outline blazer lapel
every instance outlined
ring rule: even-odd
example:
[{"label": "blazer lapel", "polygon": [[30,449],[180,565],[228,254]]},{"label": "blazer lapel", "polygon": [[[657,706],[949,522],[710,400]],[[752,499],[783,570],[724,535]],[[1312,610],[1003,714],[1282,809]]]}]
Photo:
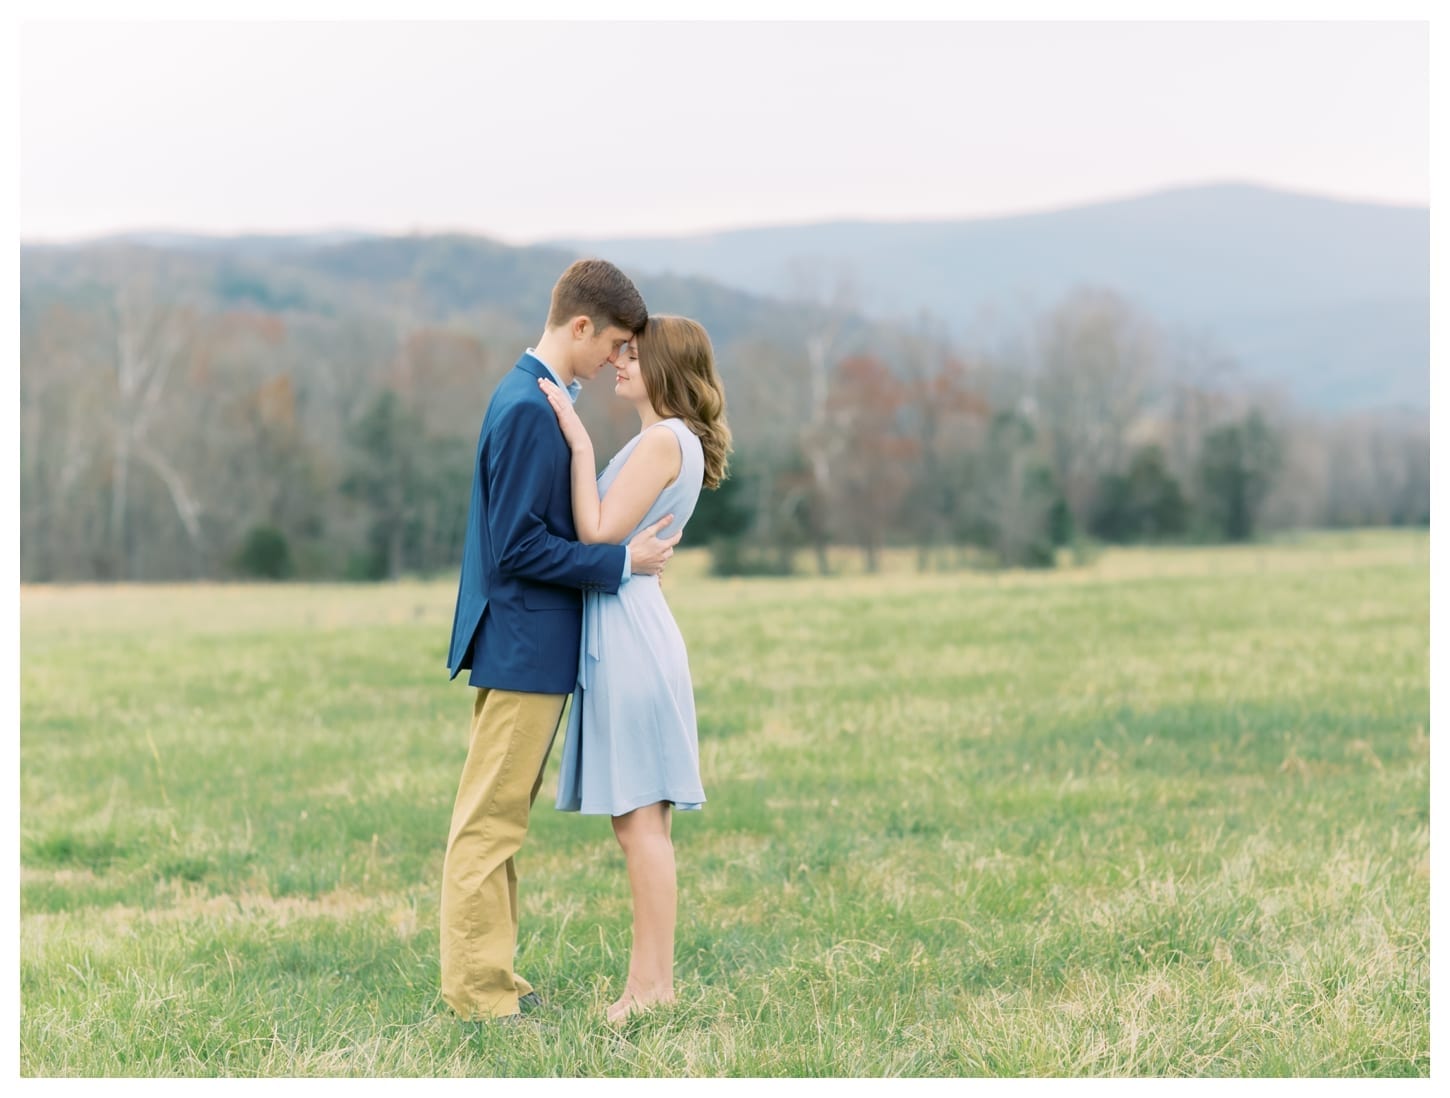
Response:
[{"label": "blazer lapel", "polygon": [[520,358],[514,367],[523,371],[538,380],[548,380],[550,376],[548,371],[540,361],[532,355],[526,352]]}]

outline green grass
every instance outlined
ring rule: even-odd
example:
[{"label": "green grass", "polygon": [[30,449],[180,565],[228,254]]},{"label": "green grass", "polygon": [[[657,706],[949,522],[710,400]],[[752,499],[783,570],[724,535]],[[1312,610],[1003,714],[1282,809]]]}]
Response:
[{"label": "green grass", "polygon": [[437,888],[448,818],[465,747],[472,692],[442,668],[453,603],[452,582],[374,587],[33,588],[21,591],[21,1073],[34,1076],[805,1076],[956,1075],[1427,1076],[1429,1072],[1429,564],[1424,534],[1367,532],[1238,549],[1110,551],[1087,566],[1048,574],[915,574],[903,556],[883,576],[712,581],[689,553],[673,564],[666,591],[691,649],[708,807],[674,823],[680,885],[676,1007],[610,1030],[601,1011],[620,989],[628,953],[628,882],[607,822],[553,811],[554,759],[520,861],[524,918],[517,966],[549,999],[535,1026],[462,1026],[437,994]]}]

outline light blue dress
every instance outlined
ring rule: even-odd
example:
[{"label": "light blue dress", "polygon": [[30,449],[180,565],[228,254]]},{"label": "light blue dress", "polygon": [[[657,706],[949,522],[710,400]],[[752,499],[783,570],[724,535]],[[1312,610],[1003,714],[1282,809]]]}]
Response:
[{"label": "light blue dress", "polygon": [[[562,754],[556,809],[617,816],[649,804],[668,800],[681,810],[699,809],[705,800],[699,774],[696,714],[685,644],[666,602],[657,577],[634,575],[614,595],[586,590],[577,683],[570,708]],[[693,513],[703,482],[704,458],[701,443],[681,419],[671,418],[649,429],[670,429],[682,448],[681,473],[661,493],[625,541],[669,513],[675,518],[660,534],[667,538],[682,529]],[[601,500],[642,437],[643,431],[617,453],[597,479]]]}]

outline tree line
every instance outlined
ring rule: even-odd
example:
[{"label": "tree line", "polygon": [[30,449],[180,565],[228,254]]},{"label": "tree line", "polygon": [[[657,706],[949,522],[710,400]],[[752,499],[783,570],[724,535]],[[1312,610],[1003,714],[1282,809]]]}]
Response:
[{"label": "tree line", "polygon": [[[731,319],[712,328],[736,440],[730,479],[702,499],[686,542],[710,547],[720,573],[785,573],[803,565],[829,571],[831,546],[856,546],[870,571],[888,548],[913,548],[919,567],[1052,566],[1064,549],[1088,544],[1243,541],[1283,528],[1427,524],[1429,507],[1428,417],[1369,412],[1331,417],[1311,414],[1239,376],[1231,360],[1206,339],[1163,330],[1141,310],[1107,290],[1084,288],[1032,315],[981,324],[974,340],[951,339],[930,316],[889,326],[862,322],[844,279],[824,291],[805,286],[795,307],[754,315],[732,298]],[[542,327],[523,304],[500,306],[449,283],[456,300],[445,311],[393,285],[362,300],[298,275],[290,282],[141,249],[117,250],[88,263],[81,277],[21,285],[20,533],[23,582],[247,578],[366,580],[447,573],[458,568],[478,428],[490,390]],[[632,415],[602,381],[586,388],[580,408],[604,460],[633,433]],[[691,312],[702,300],[658,290],[645,296],[658,311]]]}]

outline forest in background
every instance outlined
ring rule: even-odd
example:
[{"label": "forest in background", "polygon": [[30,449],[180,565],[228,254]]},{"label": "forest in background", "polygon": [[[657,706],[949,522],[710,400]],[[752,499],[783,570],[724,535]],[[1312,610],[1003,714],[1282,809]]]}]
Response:
[{"label": "forest in background", "polygon": [[[237,578],[375,579],[444,574],[458,568],[478,429],[491,389],[541,332],[551,285],[575,253],[454,235],[348,239],[248,238],[21,248],[20,529],[22,582]],[[1164,323],[1137,302],[1087,282],[1037,310],[956,334],[961,319],[923,313],[906,323],[866,319],[852,270],[802,262],[791,270],[791,300],[763,298],[691,277],[635,277],[652,312],[692,315],[712,333],[737,446],[726,486],[703,496],[686,543],[711,546],[718,572],[785,573],[803,558],[826,570],[828,546],[857,546],[869,571],[889,547],[914,547],[921,567],[1052,565],[1064,548],[1109,543],[1241,541],[1288,528],[1427,524],[1429,510],[1429,417],[1413,411],[1313,411],[1243,372],[1210,335]],[[603,461],[637,429],[633,414],[602,379],[586,387],[580,408]]]}]

